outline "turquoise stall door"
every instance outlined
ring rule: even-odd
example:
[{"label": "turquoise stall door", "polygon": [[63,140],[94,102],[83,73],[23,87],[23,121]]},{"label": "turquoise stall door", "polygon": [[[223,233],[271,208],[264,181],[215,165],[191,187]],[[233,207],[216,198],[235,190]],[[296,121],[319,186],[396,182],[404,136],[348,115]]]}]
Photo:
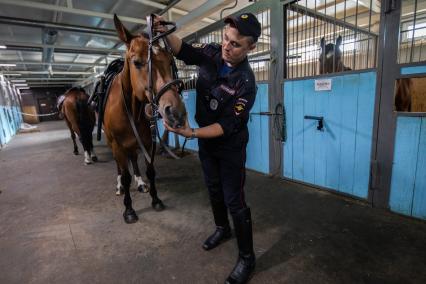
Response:
[{"label": "turquoise stall door", "polygon": [[[362,198],[367,198],[370,172],[370,162],[375,94],[376,76],[375,71],[331,77],[322,79],[331,79],[331,90],[323,91],[315,91],[315,81],[320,79],[313,79],[284,82],[284,102],[286,110],[287,140],[284,144],[283,155],[283,177],[304,182]],[[318,130],[318,121],[313,119],[307,119],[306,116],[323,117],[323,129]]]}]

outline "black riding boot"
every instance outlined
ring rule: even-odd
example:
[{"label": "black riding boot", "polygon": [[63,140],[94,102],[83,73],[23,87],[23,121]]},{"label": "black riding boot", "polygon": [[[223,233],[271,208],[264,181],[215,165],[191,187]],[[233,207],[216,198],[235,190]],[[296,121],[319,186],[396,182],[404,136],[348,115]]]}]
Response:
[{"label": "black riding boot", "polygon": [[207,238],[202,247],[206,250],[211,250],[217,246],[223,241],[231,237],[231,231],[228,220],[227,209],[223,202],[219,202],[211,200],[211,204],[215,223],[216,225],[216,229],[214,233]]},{"label": "black riding boot", "polygon": [[239,283],[237,284],[245,283],[248,281],[255,267],[255,257],[253,249],[252,224],[251,217],[250,208],[244,208],[236,214],[232,216],[234,224],[236,237],[237,239],[239,251],[239,256],[236,264],[233,270],[224,283],[229,284]]}]

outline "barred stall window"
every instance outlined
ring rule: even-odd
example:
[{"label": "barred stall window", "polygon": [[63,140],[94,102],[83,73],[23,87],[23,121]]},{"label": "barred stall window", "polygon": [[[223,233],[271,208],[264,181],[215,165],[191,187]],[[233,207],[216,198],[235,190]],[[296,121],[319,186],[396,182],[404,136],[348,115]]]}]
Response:
[{"label": "barred stall window", "polygon": [[286,78],[297,78],[322,74],[373,68],[377,66],[378,35],[380,23],[380,1],[374,0],[342,0],[338,1],[324,0],[303,0],[293,4],[288,5],[286,13],[287,18],[285,31],[286,35],[286,61]]},{"label": "barred stall window", "polygon": [[426,60],[426,1],[422,0],[402,0],[400,30],[399,43],[398,62],[399,64],[419,62]]},{"label": "barred stall window", "polygon": [[[270,10],[263,10],[255,13],[262,27],[262,31],[257,43],[257,47],[251,52],[248,55],[249,62],[255,74],[256,81],[269,81],[270,59]],[[177,60],[178,74],[181,79],[184,80],[185,85],[185,89],[195,89],[195,85],[197,77],[197,66],[187,66],[181,61]],[[216,43],[221,44],[223,35],[223,27],[203,35],[199,35],[195,42],[204,43]]]},{"label": "barred stall window", "polygon": [[262,31],[257,43],[256,47],[253,51],[248,54],[249,62],[255,74],[256,81],[269,81],[270,61],[270,10],[263,10],[265,11],[260,11],[255,14],[262,27]]}]

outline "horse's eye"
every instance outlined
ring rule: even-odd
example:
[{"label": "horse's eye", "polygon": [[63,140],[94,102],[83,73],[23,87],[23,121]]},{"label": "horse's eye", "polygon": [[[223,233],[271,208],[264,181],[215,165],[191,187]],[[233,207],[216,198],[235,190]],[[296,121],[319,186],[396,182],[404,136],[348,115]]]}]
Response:
[{"label": "horse's eye", "polygon": [[145,63],[140,61],[134,60],[133,59],[133,63],[137,69],[141,69],[145,64]]}]

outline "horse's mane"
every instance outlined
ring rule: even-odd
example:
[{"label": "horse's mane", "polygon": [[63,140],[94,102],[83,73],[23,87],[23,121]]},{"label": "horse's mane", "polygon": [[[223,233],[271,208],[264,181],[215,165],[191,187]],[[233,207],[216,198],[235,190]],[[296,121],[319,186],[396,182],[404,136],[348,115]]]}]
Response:
[{"label": "horse's mane", "polygon": [[78,91],[82,92],[86,94],[86,92],[84,88],[80,87],[72,87],[66,91],[65,94],[67,94],[74,91]]}]

